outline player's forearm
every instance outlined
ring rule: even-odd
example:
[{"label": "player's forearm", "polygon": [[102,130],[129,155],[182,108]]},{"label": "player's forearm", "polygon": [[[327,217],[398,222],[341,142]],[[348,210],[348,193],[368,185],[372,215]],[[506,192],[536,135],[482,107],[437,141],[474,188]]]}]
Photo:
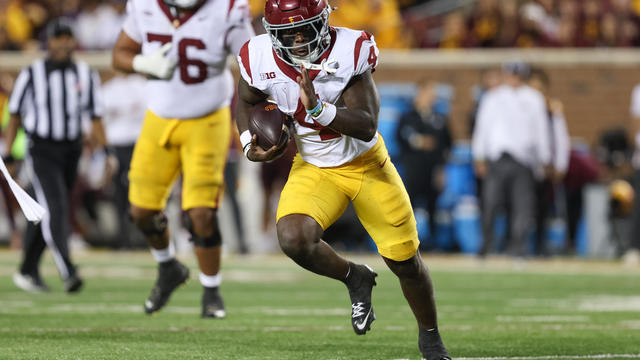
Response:
[{"label": "player's forearm", "polygon": [[342,100],[346,107],[336,108],[335,117],[328,125],[328,127],[342,134],[356,138],[365,141],[370,141],[375,135],[377,131],[377,121],[380,105],[379,98],[370,71],[354,77],[348,85],[342,95]]},{"label": "player's forearm", "polygon": [[353,137],[368,142],[374,137],[377,131],[377,115],[364,110],[351,110],[347,108],[338,108],[336,112],[336,118],[330,123],[328,127],[344,135]]},{"label": "player's forearm", "polygon": [[128,49],[119,48],[114,48],[112,58],[112,65],[114,69],[128,73],[132,73],[135,72],[133,68],[133,60],[137,53]]},{"label": "player's forearm", "polygon": [[238,91],[238,99],[235,114],[236,118],[235,118],[239,133],[241,134],[248,129],[248,124],[253,106],[258,103],[265,100],[268,96],[257,89],[252,87],[242,78],[239,79],[237,93]]},{"label": "player's forearm", "polygon": [[248,122],[250,114],[252,107],[253,106],[240,98],[237,102],[235,114],[236,118],[235,118],[238,131],[241,134],[248,129]]},{"label": "player's forearm", "polygon": [[121,31],[112,51],[112,64],[115,69],[118,70],[129,73],[135,72],[133,65],[133,58],[141,52],[141,45],[128,36],[125,31]]}]

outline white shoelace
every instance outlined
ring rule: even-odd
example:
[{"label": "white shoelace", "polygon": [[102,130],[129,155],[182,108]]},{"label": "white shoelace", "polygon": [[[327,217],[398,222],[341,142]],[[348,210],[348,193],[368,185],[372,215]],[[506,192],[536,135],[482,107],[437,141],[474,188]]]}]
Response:
[{"label": "white shoelace", "polygon": [[355,304],[352,304],[352,318],[355,318],[364,315],[364,311],[365,309],[362,302],[359,302]]}]

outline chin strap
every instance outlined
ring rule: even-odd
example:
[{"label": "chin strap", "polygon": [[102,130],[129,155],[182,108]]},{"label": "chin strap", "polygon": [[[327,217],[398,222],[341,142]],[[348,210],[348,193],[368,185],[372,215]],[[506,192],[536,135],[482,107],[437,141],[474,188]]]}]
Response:
[{"label": "chin strap", "polygon": [[307,62],[301,62],[300,64],[304,66],[307,70],[318,70],[323,71],[329,74],[333,74],[336,73],[339,67],[339,63],[334,59],[323,59],[320,64],[314,64]]}]

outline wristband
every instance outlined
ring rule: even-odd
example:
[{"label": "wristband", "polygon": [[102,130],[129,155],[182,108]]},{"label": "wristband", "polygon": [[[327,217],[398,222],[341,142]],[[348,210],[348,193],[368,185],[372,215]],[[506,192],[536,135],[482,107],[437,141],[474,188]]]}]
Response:
[{"label": "wristband", "polygon": [[243,150],[246,146],[246,145],[251,143],[252,137],[252,136],[249,130],[244,130],[240,136],[240,140]]},{"label": "wristband", "polygon": [[320,100],[318,100],[317,105],[311,110],[306,110],[306,113],[310,115],[315,118],[316,117],[317,117],[320,115],[324,108],[323,106],[323,102]]},{"label": "wristband", "polygon": [[335,105],[328,103],[327,104],[323,104],[323,110],[315,117],[312,118],[321,125],[324,126],[328,126],[335,119],[337,111],[337,109]]},{"label": "wristband", "polygon": [[246,158],[248,155],[248,153],[251,147],[251,143],[246,144],[243,148],[243,152]]}]

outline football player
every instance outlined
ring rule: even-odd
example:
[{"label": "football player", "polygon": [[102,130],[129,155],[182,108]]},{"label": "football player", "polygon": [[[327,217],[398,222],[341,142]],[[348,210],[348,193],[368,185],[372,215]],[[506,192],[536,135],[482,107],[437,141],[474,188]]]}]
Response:
[{"label": "football player", "polygon": [[241,47],[253,34],[246,0],[130,0],[127,5],[127,17],[113,51],[113,64],[115,68],[127,72],[135,72],[147,75],[146,94],[147,111],[142,130],[134,151],[129,174],[131,213],[134,221],[144,234],[159,265],[157,281],[144,305],[145,312],[150,314],[159,310],[165,305],[174,289],[189,278],[189,269],[174,258],[174,252],[169,240],[166,216],[163,211],[173,183],[182,174],[182,208],[187,212],[186,221],[200,269],[199,279],[204,288],[202,300],[202,317],[224,318],[226,314],[218,288],[221,282],[220,267],[221,237],[216,217],[216,212],[223,183],[223,170],[230,139],[230,102],[234,89],[232,76],[227,66],[227,55],[238,54]]},{"label": "football player", "polygon": [[377,244],[378,250],[389,267],[398,277],[405,296],[419,324],[419,349],[428,360],[450,359],[438,332],[433,287],[429,274],[419,255],[416,225],[407,193],[394,166],[390,161],[383,139],[377,132],[377,120],[380,102],[372,75],[378,60],[378,50],[372,36],[365,32],[329,26],[328,20],[331,9],[325,0],[267,0],[263,23],[268,33],[253,38],[241,48],[239,59],[241,75],[238,88],[237,122],[245,155],[252,161],[268,161],[280,155],[282,148],[263,149],[257,146],[256,137],[248,131],[248,119],[252,106],[271,95],[281,111],[295,118],[294,133],[298,149],[288,180],[282,192],[277,213],[277,232],[281,249],[299,265],[312,272],[345,282],[352,302],[352,327],[357,334],[366,334],[375,317],[370,301],[376,274],[369,266],[352,263],[340,256],[322,238],[323,231],[337,220],[351,200],[361,222]]}]

